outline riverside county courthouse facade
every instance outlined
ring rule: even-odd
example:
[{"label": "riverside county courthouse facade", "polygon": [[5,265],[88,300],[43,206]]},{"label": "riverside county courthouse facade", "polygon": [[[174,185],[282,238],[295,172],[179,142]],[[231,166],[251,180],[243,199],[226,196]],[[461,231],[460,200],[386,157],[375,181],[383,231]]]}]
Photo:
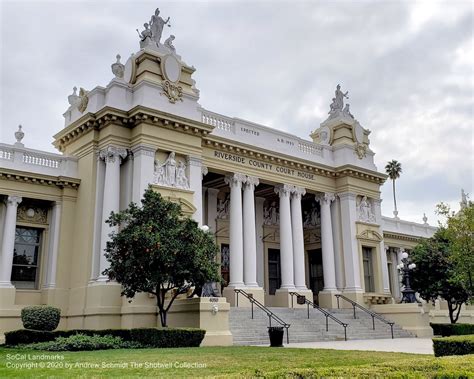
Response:
[{"label": "riverside county courthouse facade", "polygon": [[[202,225],[208,225],[220,248],[219,261],[225,284],[222,289],[221,309],[237,306],[234,289],[243,289],[267,306],[291,307],[291,292],[298,292],[325,308],[336,308],[335,295],[339,293],[366,306],[393,304],[400,299],[400,284],[396,266],[400,263],[401,251],[413,248],[421,238],[433,236],[435,229],[426,223],[419,224],[381,216],[380,188],[387,177],[376,169],[369,139],[370,131],[358,122],[344,102],[347,94],[337,85],[328,116],[311,135],[311,140],[247,121],[214,113],[198,104],[199,92],[193,79],[194,67],[186,64],[173,45],[174,35],[161,42],[161,35],[165,22],[157,12],[155,20],[140,33],[140,50],[122,64],[119,55],[111,67],[114,78],[105,86],[76,90],[68,97],[69,107],[64,114],[65,126],[53,138],[60,155],[32,149],[21,142],[29,127],[15,133],[16,143],[0,143],[0,332],[21,327],[20,312],[25,305],[50,304],[62,309],[61,328],[120,328],[158,325],[155,299],[146,294],[138,294],[131,303],[120,295],[121,287],[101,274],[108,265],[103,252],[111,229],[104,222],[111,212],[126,208],[131,201],[139,203],[146,188],[150,186],[168,199],[181,205],[183,212]],[[249,306],[242,300],[238,306]]]}]

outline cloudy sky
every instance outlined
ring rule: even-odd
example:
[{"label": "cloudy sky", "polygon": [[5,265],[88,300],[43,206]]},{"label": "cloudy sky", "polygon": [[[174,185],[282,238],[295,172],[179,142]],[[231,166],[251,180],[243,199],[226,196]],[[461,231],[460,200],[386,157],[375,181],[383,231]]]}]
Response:
[{"label": "cloudy sky", "polygon": [[[435,205],[442,200],[458,208],[461,187],[473,194],[473,72],[474,62],[473,39],[473,4],[469,1],[424,2],[406,1],[154,1],[0,1],[0,65],[1,77],[0,106],[0,142],[14,143],[13,134],[19,123],[25,127],[25,146],[52,151],[52,135],[64,127],[62,114],[67,108],[67,98],[73,86],[91,89],[97,85],[106,85],[112,77],[110,66],[118,52],[125,58],[139,49],[136,31],[159,6],[164,17],[171,17],[171,28],[164,31],[164,39],[172,32],[176,37],[175,46],[186,62],[196,67],[195,79],[201,92],[200,104],[210,110],[264,124],[306,138],[326,117],[336,84],[349,91],[351,111],[364,127],[371,129],[371,148],[375,151],[377,168],[382,171],[388,160],[395,159],[402,163],[403,173],[396,186],[400,217],[420,223],[425,211],[431,224],[436,224]],[[391,182],[383,186],[383,213],[391,217],[393,208]]]}]

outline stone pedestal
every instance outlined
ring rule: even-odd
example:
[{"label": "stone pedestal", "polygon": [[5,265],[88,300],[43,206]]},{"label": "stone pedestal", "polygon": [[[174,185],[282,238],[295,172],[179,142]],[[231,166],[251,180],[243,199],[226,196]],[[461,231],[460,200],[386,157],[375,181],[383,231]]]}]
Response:
[{"label": "stone pedestal", "polygon": [[156,317],[158,310],[156,303],[156,297],[146,293],[137,293],[130,303],[127,297],[122,297],[121,318],[121,327],[128,329],[132,328],[155,327],[156,325]]},{"label": "stone pedestal", "polygon": [[189,299],[175,300],[168,313],[168,327],[185,327],[200,328],[206,330],[205,337],[200,346],[231,346],[233,342],[232,334],[229,329],[229,314],[230,304],[226,302],[226,298],[193,298]]},{"label": "stone pedestal", "polygon": [[3,309],[7,309],[14,308],[15,300],[16,290],[14,286],[10,286],[12,287],[0,287],[0,308]]},{"label": "stone pedestal", "polygon": [[430,322],[429,305],[423,305],[414,303],[403,304],[393,304],[375,305],[371,308],[373,311],[378,313],[388,320],[392,321],[401,326],[406,330],[411,332],[418,337],[433,337],[433,331],[429,324]]},{"label": "stone pedestal", "polygon": [[[337,299],[335,295],[341,293],[338,291],[327,291],[325,290],[318,293],[319,305],[321,308],[332,309],[336,309],[337,307]],[[341,305],[342,304],[342,300],[340,300]],[[348,305],[350,303],[344,302]]]},{"label": "stone pedestal", "polygon": [[[361,291],[344,291],[343,290],[342,295],[359,304],[365,307],[366,307],[365,303],[364,302],[364,293],[361,289]],[[351,303],[350,303],[345,300],[341,299],[339,300],[340,306],[340,308],[352,308],[352,307]],[[337,300],[336,302],[336,309],[337,307]]]},{"label": "stone pedestal", "polygon": [[[307,289],[304,290],[300,289],[296,291],[299,295],[304,296],[308,300],[313,301],[313,294],[311,290]],[[291,306],[294,308],[304,308],[308,306],[305,304],[298,304],[297,300],[297,296],[293,296],[293,304],[291,304],[291,296],[290,299],[290,308]]]},{"label": "stone pedestal", "polygon": [[[280,288],[275,291],[274,299],[273,304],[272,306],[279,307],[291,308],[291,297],[290,292],[294,292],[295,290],[294,288],[290,289],[286,288]],[[294,297],[293,302],[295,307],[297,306],[296,301],[296,297]]]},{"label": "stone pedestal", "polygon": [[259,287],[246,287],[248,288],[241,287],[237,288],[232,286],[226,286],[223,291],[223,295],[227,300],[231,307],[250,307],[251,305],[249,300],[242,294],[238,294],[238,302],[237,299],[237,295],[234,291],[234,289],[241,289],[247,293],[253,295],[254,299],[258,301],[262,304],[265,304],[264,295],[264,290]]}]

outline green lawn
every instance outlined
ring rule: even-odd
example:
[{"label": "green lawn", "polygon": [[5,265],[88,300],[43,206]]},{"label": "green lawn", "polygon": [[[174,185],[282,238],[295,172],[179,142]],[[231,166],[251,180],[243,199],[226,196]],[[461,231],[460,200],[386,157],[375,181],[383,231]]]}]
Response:
[{"label": "green lawn", "polygon": [[[355,351],[342,351],[315,349],[272,348],[264,347],[216,347],[161,349],[108,350],[88,352],[68,352],[62,353],[3,348],[0,351],[0,378],[11,377],[32,377],[36,378],[57,377],[138,377],[146,376],[161,377],[280,377],[288,376],[295,377],[321,376],[330,377],[454,377],[474,377],[474,355],[437,358],[432,356],[397,353]],[[203,367],[176,367],[185,364],[205,366]],[[13,367],[30,364],[32,369]],[[50,360],[57,355],[64,358],[63,360]],[[134,363],[143,367],[133,366]],[[119,365],[127,366],[122,369]]]}]

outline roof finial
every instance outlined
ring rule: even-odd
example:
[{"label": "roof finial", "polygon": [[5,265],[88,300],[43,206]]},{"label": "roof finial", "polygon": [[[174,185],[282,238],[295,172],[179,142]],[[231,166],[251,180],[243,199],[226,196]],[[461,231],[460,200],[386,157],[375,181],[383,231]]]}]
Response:
[{"label": "roof finial", "polygon": [[20,146],[22,147],[25,145],[21,142],[24,137],[24,132],[22,131],[22,127],[21,123],[18,127],[18,132],[17,130],[14,134],[17,142],[15,144],[16,146]]},{"label": "roof finial", "polygon": [[117,54],[116,57],[117,61],[111,65],[111,67],[112,71],[116,78],[121,79],[122,79],[124,75],[124,71],[125,67],[120,61],[121,57],[120,54]]},{"label": "roof finial", "polygon": [[428,225],[427,221],[428,219],[425,213],[423,213],[423,219],[424,225]]}]

